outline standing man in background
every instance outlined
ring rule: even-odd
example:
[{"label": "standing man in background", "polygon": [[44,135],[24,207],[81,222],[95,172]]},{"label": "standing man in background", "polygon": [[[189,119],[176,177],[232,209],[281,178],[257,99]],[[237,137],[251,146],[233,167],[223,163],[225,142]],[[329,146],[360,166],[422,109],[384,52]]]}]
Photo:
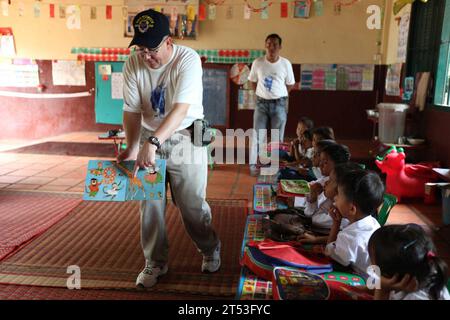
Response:
[{"label": "standing man in background", "polygon": [[[166,16],[154,10],[147,10],[137,14],[133,21],[134,37],[129,46],[136,46],[136,52],[129,57],[123,68],[124,84],[124,104],[123,123],[128,147],[118,156],[117,161],[136,159],[135,174],[141,168],[155,167],[155,158],[166,159],[167,177],[174,201],[180,210],[185,228],[191,238],[203,256],[201,271],[206,272],[216,272],[220,267],[220,242],[211,224],[211,209],[206,201],[207,169],[207,148],[194,146],[191,138],[193,121],[204,118],[202,101],[203,95],[201,59],[198,54],[192,49],[174,44],[170,35],[169,22]],[[137,287],[151,287],[157,283],[158,277],[168,272],[168,251],[169,247],[165,222],[166,197],[162,201],[141,201],[141,243],[145,259],[145,267],[136,279]]]},{"label": "standing man in background", "polygon": [[[267,36],[265,41],[266,55],[255,60],[252,64],[249,79],[256,94],[256,108],[254,112],[254,118],[253,127],[256,131],[251,143],[250,160],[250,175],[257,176],[259,172],[256,166],[261,147],[265,144],[265,141],[259,141],[259,130],[264,129],[278,129],[280,142],[284,140],[284,132],[287,119],[287,112],[288,96],[295,83],[295,79],[292,66],[289,60],[280,56],[279,53],[282,47],[282,40],[280,36],[276,34],[271,34]],[[270,127],[267,126],[268,122]]]}]

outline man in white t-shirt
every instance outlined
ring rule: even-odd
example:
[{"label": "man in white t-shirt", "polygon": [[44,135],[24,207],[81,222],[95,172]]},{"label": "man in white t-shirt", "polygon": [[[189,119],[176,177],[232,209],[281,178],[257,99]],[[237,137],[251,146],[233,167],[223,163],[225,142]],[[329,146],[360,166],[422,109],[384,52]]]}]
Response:
[{"label": "man in white t-shirt", "polygon": [[[169,29],[169,22],[166,16],[154,10],[147,10],[137,14],[133,21],[135,35],[129,46],[136,46],[136,51],[130,55],[123,68],[124,86],[123,90],[124,102],[123,122],[127,141],[127,148],[118,157],[118,161],[136,159],[135,174],[141,168],[154,168],[156,158],[166,159],[167,177],[174,201],[180,210],[185,228],[199,250],[203,255],[202,272],[216,272],[220,266],[220,242],[211,224],[211,209],[206,201],[207,169],[207,151],[205,147],[194,146],[191,139],[193,121],[204,118],[202,101],[203,93],[201,60],[197,53],[189,48],[173,44]],[[136,285],[140,287],[150,287],[156,284],[157,278],[167,272],[168,242],[165,221],[165,211],[166,203],[165,199],[160,201],[141,201],[141,243],[146,261],[145,268],[137,277]]]},{"label": "man in white t-shirt", "polygon": [[271,34],[267,36],[265,41],[266,55],[255,60],[252,64],[251,70],[248,78],[251,83],[256,94],[256,108],[254,112],[254,121],[253,126],[256,136],[252,139],[250,155],[250,173],[254,176],[258,174],[256,167],[259,152],[261,152],[261,148],[265,143],[265,138],[259,136],[260,130],[267,129],[267,123],[270,122],[270,129],[278,129],[280,142],[284,140],[284,132],[287,119],[287,112],[288,96],[295,83],[292,65],[289,60],[279,55],[281,48],[282,38],[276,34]]}]

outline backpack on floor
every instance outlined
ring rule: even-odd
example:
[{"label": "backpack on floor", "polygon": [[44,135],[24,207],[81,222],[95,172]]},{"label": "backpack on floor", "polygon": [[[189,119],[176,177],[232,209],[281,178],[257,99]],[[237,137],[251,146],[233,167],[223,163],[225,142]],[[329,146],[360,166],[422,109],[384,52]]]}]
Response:
[{"label": "backpack on floor", "polygon": [[273,268],[281,266],[297,268],[308,272],[320,274],[333,271],[332,267],[331,260],[327,257],[319,253],[308,251],[285,242],[277,242],[270,240],[265,240],[261,242],[256,242],[250,241],[245,248],[242,260],[242,264],[258,276],[267,280],[272,280]]},{"label": "backpack on floor", "polygon": [[267,212],[267,217],[263,217],[263,228],[265,237],[279,242],[292,241],[298,239],[296,238],[309,230],[312,222],[311,218],[306,216],[303,210],[298,208],[290,208],[286,209],[280,209]]}]

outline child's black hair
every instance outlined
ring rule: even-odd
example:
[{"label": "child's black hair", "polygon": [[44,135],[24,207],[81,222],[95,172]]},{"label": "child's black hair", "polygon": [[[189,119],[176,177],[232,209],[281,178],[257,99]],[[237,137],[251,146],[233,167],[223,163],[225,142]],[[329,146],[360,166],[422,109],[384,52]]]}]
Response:
[{"label": "child's black hair", "polygon": [[306,129],[308,130],[312,130],[314,128],[314,124],[312,120],[310,118],[306,117],[301,117],[298,121],[298,123],[303,123]]},{"label": "child's black hair", "polygon": [[330,127],[318,127],[313,130],[313,134],[314,134],[320,137],[319,140],[323,140],[327,139],[331,140],[335,140],[334,132],[332,128]]},{"label": "child's black hair", "polygon": [[348,162],[350,158],[350,154],[349,150],[347,146],[335,143],[327,146],[322,149],[321,152],[327,154],[329,158],[333,161],[335,165]]},{"label": "child's black hair", "polygon": [[303,132],[303,135],[304,139],[311,141],[312,141],[312,134],[311,130],[307,130]]},{"label": "child's black hair", "polygon": [[360,164],[353,162],[348,161],[350,162],[346,162],[335,165],[334,169],[334,173],[336,178],[337,183],[339,183],[347,173],[354,171],[364,170]]},{"label": "child's black hair", "polygon": [[348,201],[353,202],[359,211],[365,216],[371,215],[375,218],[377,218],[377,210],[383,201],[383,197],[385,188],[378,174],[372,171],[362,169],[358,170],[354,170],[347,172],[339,179],[338,184],[343,190],[344,194]]},{"label": "child's black hair", "polygon": [[321,152],[324,148],[330,145],[337,144],[337,142],[331,139],[324,139],[326,140],[321,140],[317,142],[316,146],[318,150],[317,151],[317,152]]},{"label": "child's black hair", "polygon": [[419,284],[419,289],[427,290],[431,299],[438,300],[442,290],[445,286],[448,280],[447,271],[448,267],[444,261],[436,256],[436,249],[431,239],[419,225],[413,224],[407,224],[403,225],[392,225],[384,226],[373,233],[369,241],[368,247],[372,260],[380,269],[382,275],[391,277],[398,273],[400,280],[406,273],[416,278]]}]

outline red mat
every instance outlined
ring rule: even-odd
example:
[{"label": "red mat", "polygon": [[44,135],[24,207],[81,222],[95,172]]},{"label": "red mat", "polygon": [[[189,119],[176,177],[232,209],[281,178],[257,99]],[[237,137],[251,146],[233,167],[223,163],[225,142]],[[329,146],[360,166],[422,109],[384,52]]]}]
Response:
[{"label": "red mat", "polygon": [[4,259],[8,256],[16,252],[19,248],[45,231],[65,216],[82,201],[80,195],[62,194],[58,194],[31,192],[0,191],[0,260]]},{"label": "red mat", "polygon": [[[96,290],[92,289],[70,290],[66,288],[57,288],[37,286],[16,285],[4,284],[0,284],[0,301],[5,300],[196,300],[227,299],[224,297],[219,297],[199,295],[189,295],[184,293],[180,294],[172,293],[160,293],[144,291],[109,290]],[[234,297],[228,297],[231,299]]]},{"label": "red mat", "polygon": [[[71,214],[13,256],[0,263],[0,282],[8,284],[65,288],[67,284],[67,266],[76,265],[81,269],[81,289],[117,289],[136,290],[135,279],[143,267],[144,259],[140,244],[138,202],[113,203],[83,202]],[[151,291],[158,294],[179,294],[227,297],[234,297],[238,284],[240,268],[239,261],[240,250],[247,211],[247,200],[208,200],[212,210],[212,221],[222,243],[222,268],[214,274],[201,273],[201,256],[184,229],[178,210],[171,203],[166,214],[166,220],[170,247],[169,254],[169,273],[162,277]]]}]

